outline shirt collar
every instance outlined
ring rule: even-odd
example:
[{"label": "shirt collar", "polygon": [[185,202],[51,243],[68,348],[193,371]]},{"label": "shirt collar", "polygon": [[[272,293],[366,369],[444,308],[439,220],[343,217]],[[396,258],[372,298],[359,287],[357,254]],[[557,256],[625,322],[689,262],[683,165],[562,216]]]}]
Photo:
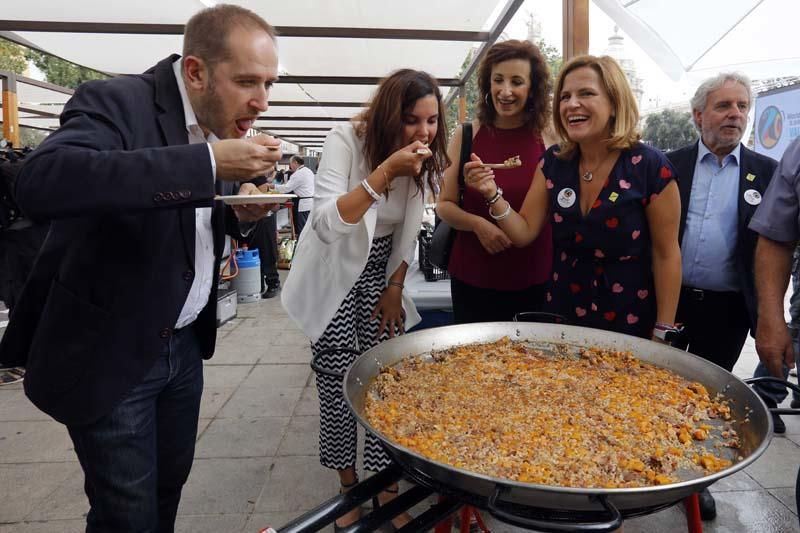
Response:
[{"label": "shirt collar", "polygon": [[[717,156],[711,152],[700,138],[698,149],[698,161],[705,161],[710,155],[716,164],[718,161]],[[734,164],[739,165],[741,144],[739,142],[732,151],[723,158],[723,161],[720,167],[724,167],[732,158]]]}]

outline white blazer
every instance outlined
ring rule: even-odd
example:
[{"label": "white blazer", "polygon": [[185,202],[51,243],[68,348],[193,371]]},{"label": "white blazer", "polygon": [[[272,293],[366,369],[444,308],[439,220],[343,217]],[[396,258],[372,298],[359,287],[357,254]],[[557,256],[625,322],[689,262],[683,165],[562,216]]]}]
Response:
[{"label": "white blazer", "polygon": [[[322,161],[316,176],[314,203],[310,218],[300,237],[288,277],[281,292],[281,301],[288,314],[314,343],[319,339],[367,264],[377,220],[377,209],[368,209],[360,221],[354,224],[343,222],[335,202],[339,197],[360,186],[360,182],[370,174],[363,152],[363,141],[358,138],[351,122],[334,128],[324,142]],[[411,184],[409,190],[404,221],[395,226],[392,238],[392,250],[387,265],[386,273],[387,281],[404,260],[409,266],[413,260],[417,236],[421,226],[423,211],[423,193]],[[421,320],[413,302],[403,289],[402,302],[406,317],[405,326],[408,330]]]}]

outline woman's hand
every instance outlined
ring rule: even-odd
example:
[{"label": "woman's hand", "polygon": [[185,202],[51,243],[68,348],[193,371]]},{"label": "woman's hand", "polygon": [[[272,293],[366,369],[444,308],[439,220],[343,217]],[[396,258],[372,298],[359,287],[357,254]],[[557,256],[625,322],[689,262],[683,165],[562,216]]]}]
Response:
[{"label": "woman's hand", "polygon": [[[420,141],[414,141],[414,142],[398,150],[391,155],[382,163],[382,167],[390,181],[399,176],[416,176],[420,174],[422,170],[422,165],[425,160],[433,155],[428,146]],[[417,153],[418,150],[423,153]]]},{"label": "woman's hand", "polygon": [[481,159],[473,153],[471,156],[471,160],[464,165],[464,172],[465,182],[467,186],[476,190],[487,200],[493,198],[497,192],[497,186],[494,179],[494,171],[483,166]]},{"label": "woman's hand", "polygon": [[373,320],[380,316],[380,326],[376,337],[380,339],[384,331],[388,328],[389,337],[393,338],[397,329],[399,335],[404,333],[405,315],[402,306],[402,288],[392,285],[388,285],[384,290],[369,320]]},{"label": "woman's hand", "polygon": [[506,234],[496,225],[483,218],[476,219],[473,231],[486,251],[492,255],[499,253],[511,247],[512,243]]}]

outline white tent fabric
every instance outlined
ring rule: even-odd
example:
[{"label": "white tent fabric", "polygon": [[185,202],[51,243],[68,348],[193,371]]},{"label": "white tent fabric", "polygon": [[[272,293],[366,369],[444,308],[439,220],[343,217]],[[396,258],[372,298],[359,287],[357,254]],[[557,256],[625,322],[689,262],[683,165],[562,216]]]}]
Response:
[{"label": "white tent fabric", "polygon": [[[253,0],[230,1],[255,11],[276,27],[299,28],[341,28],[489,32],[497,22],[504,9],[513,4],[508,0],[485,0],[470,2],[451,0],[335,0],[293,0],[289,2]],[[424,70],[441,79],[457,78],[466,57],[477,42],[473,40],[452,40],[390,39],[278,36],[281,76],[335,76],[381,78],[399,67]],[[139,73],[172,53],[181,53],[182,35],[149,33],[73,33],[73,28],[59,28],[55,31],[22,31],[6,26],[17,40],[81,65],[109,73]],[[4,20],[21,22],[183,25],[195,12],[219,2],[215,0],[139,0],[135,2],[110,2],[106,0],[73,0],[69,2],[54,2],[50,0],[25,0],[3,13]],[[257,124],[259,128],[288,126],[330,128],[337,122],[317,119],[348,119],[359,112],[357,105],[350,107],[324,106],[329,102],[362,103],[368,101],[375,89],[373,85],[315,84],[278,83],[272,91],[271,101],[292,102],[292,106],[273,105]],[[41,96],[19,97],[20,105],[33,109],[30,104],[50,104],[55,102]],[[45,105],[46,110],[61,111]],[[270,121],[272,116],[283,120]],[[443,87],[445,95],[451,89]],[[308,107],[298,105],[308,101]]]},{"label": "white tent fabric", "polygon": [[693,78],[704,78],[723,70],[740,70],[755,78],[775,77],[800,74],[800,49],[797,45],[797,22],[800,17],[800,2],[793,0],[593,0],[596,4],[672,78],[678,80],[685,76]]}]

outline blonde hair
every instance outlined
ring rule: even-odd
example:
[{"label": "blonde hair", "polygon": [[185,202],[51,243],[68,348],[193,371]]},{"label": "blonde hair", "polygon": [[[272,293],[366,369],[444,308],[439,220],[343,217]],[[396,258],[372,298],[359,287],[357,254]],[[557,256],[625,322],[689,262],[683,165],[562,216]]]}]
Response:
[{"label": "blonde hair", "polygon": [[562,159],[570,159],[575,155],[578,145],[570,140],[566,129],[561,119],[560,108],[560,97],[566,76],[573,71],[585,67],[593,69],[598,75],[611,103],[614,115],[610,118],[610,137],[604,141],[609,150],[630,148],[641,139],[638,129],[639,114],[637,103],[622,69],[615,59],[609,56],[580,55],[571,59],[562,67],[557,81],[553,99],[553,120],[554,128],[560,139],[558,157]]}]

